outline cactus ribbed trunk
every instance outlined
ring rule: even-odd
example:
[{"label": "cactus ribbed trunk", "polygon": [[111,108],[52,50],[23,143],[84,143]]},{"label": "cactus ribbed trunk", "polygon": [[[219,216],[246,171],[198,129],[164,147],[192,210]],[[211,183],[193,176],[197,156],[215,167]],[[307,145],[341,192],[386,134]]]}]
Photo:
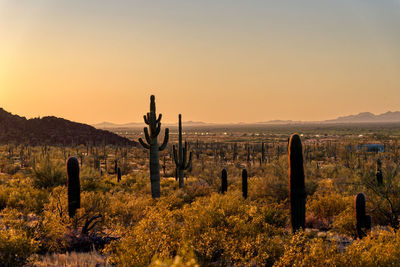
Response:
[{"label": "cactus ribbed trunk", "polygon": [[221,179],[221,192],[223,195],[226,191],[227,193],[228,188],[227,173],[226,169],[225,168],[222,170]]},{"label": "cactus ribbed trunk", "polygon": [[289,151],[289,188],[290,192],[289,196],[290,200],[291,219],[292,229],[294,233],[299,229],[305,227],[305,204],[306,200],[305,183],[302,148],[301,139],[297,134],[293,134],[290,139],[289,144],[288,153]]},{"label": "cactus ribbed trunk", "polygon": [[121,172],[121,171],[120,167],[117,167],[117,181],[120,182],[121,180],[121,175],[122,177]]},{"label": "cactus ribbed trunk", "polygon": [[184,146],[183,147],[182,140],[182,117],[180,113],[179,116],[179,126],[178,131],[179,135],[178,146],[178,152],[174,144],[173,149],[174,161],[176,166],[177,174],[179,182],[179,188],[183,188],[184,186],[184,171],[190,168],[192,163],[192,152],[190,152],[189,156],[189,160],[187,154],[187,153],[189,149],[186,141]]},{"label": "cactus ribbed trunk", "polygon": [[261,163],[264,163],[265,161],[265,146],[264,142],[262,142],[261,149]]},{"label": "cactus ribbed trunk", "polygon": [[150,173],[151,189],[153,198],[157,198],[160,197],[160,178],[159,157],[159,149],[157,139],[152,139],[152,143],[150,146]]},{"label": "cactus ribbed trunk", "polygon": [[78,159],[74,157],[70,157],[67,162],[67,175],[68,197],[68,209],[69,217],[71,218],[75,216],[76,210],[80,208],[80,190],[79,169],[79,163]]},{"label": "cactus ribbed trunk", "polygon": [[248,170],[244,169],[242,171],[242,194],[244,199],[247,199],[248,193],[248,179],[247,181],[248,177],[247,171]]},{"label": "cactus ribbed trunk", "polygon": [[[179,137],[178,148],[179,158],[182,162],[183,157],[182,140],[182,127],[181,114],[179,114],[179,134],[178,139]],[[179,184],[179,188],[183,188],[184,186],[184,171],[182,167],[181,169],[181,165],[179,165],[178,174]]]},{"label": "cactus ribbed trunk", "polygon": [[378,159],[377,162],[377,171],[376,176],[378,185],[383,185],[383,175],[381,167],[382,167],[382,163],[380,159]]},{"label": "cactus ribbed trunk", "polygon": [[169,136],[169,130],[167,127],[165,130],[164,140],[162,145],[160,147],[157,139],[160,132],[161,126],[161,122],[162,114],[159,114],[158,120],[156,117],[155,96],[154,98],[153,94],[150,98],[150,112],[145,115],[144,118],[145,123],[149,126],[144,128],[144,132],[146,140],[146,144],[140,137],[139,141],[144,148],[150,150],[150,176],[152,196],[154,198],[160,198],[160,180],[159,151],[164,150],[167,145]]},{"label": "cactus ribbed trunk", "polygon": [[361,239],[365,236],[364,228],[366,230],[370,230],[371,228],[371,216],[367,215],[366,214],[366,199],[364,194],[363,193],[359,193],[355,198],[356,221],[357,237]]}]

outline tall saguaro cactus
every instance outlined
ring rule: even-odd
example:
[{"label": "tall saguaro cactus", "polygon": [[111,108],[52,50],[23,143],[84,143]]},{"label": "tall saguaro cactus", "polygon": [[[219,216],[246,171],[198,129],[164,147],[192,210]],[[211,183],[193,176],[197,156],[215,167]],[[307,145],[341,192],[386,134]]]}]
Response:
[{"label": "tall saguaro cactus", "polygon": [[363,229],[368,230],[372,229],[371,228],[371,216],[367,215],[366,214],[366,206],[365,208],[366,200],[365,196],[363,193],[359,193],[355,198],[356,221],[357,235],[357,237],[361,238],[365,236],[365,231],[364,233]]},{"label": "tall saguaro cactus", "polygon": [[293,134],[290,138],[288,151],[289,153],[289,192],[291,215],[291,221],[293,232],[305,227],[305,204],[306,200],[305,185],[305,181],[303,161],[302,144],[299,135]]},{"label": "tall saguaro cactus", "polygon": [[158,119],[156,116],[156,112],[155,99],[154,95],[151,95],[150,100],[150,112],[144,115],[144,122],[149,126],[144,128],[144,132],[147,144],[140,137],[139,140],[140,144],[146,149],[150,149],[150,176],[152,196],[154,198],[160,198],[160,179],[159,152],[165,149],[167,145],[169,137],[169,130],[167,127],[165,130],[164,140],[161,146],[159,146],[158,141],[158,136],[160,132],[161,128],[161,122],[162,114],[159,114]]},{"label": "tall saguaro cactus", "polygon": [[69,217],[71,218],[75,216],[76,210],[80,208],[80,190],[79,169],[79,163],[78,159],[74,157],[70,157],[67,162],[67,170],[68,200],[68,207]]},{"label": "tall saguaro cactus", "polygon": [[247,171],[248,170],[244,169],[242,171],[242,194],[244,199],[247,199],[248,193],[248,179],[247,181],[248,177]]},{"label": "tall saguaro cactus", "polygon": [[188,150],[188,146],[186,140],[183,148],[182,143],[182,129],[181,114],[179,114],[179,135],[178,152],[174,144],[173,148],[173,152],[176,169],[178,173],[179,184],[179,188],[183,188],[184,186],[184,171],[191,167],[192,161],[192,152],[189,153],[189,160],[187,154]]}]

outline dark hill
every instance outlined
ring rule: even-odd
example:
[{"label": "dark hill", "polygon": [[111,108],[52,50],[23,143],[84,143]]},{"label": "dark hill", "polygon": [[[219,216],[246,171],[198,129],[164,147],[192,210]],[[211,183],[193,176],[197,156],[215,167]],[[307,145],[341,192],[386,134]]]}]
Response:
[{"label": "dark hill", "polygon": [[28,119],[10,113],[1,108],[0,109],[0,144],[15,143],[37,145],[62,145],[60,144],[69,145],[88,144],[99,145],[103,144],[120,145],[120,146],[127,145],[136,146],[138,143],[105,130],[99,130],[91,126],[85,124],[73,122],[68,120],[51,116],[40,118]]}]

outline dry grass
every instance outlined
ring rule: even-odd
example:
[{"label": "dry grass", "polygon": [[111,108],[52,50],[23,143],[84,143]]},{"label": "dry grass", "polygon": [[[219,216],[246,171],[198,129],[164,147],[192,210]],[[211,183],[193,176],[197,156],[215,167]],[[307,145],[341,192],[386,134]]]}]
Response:
[{"label": "dry grass", "polygon": [[53,254],[44,256],[34,263],[33,266],[38,267],[79,267],[89,267],[94,266],[99,267],[112,266],[106,263],[106,258],[99,254],[95,251],[88,253],[78,253],[74,252],[63,254]]}]

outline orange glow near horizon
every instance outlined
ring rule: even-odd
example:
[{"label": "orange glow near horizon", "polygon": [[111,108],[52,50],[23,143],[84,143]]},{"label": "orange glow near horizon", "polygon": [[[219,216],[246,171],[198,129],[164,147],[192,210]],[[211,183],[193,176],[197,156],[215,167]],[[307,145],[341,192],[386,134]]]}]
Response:
[{"label": "orange glow near horizon", "polygon": [[367,111],[375,113],[400,110],[400,34],[397,27],[400,23],[400,2],[371,3],[354,0],[323,4],[319,1],[305,1],[310,5],[290,3],[286,1],[259,1],[245,3],[238,1],[204,1],[193,3],[178,1],[151,3],[134,1],[128,4],[122,1],[89,1],[82,3],[75,1],[43,1],[39,3],[6,1],[0,1],[0,106],[13,114],[29,117],[52,115],[80,122],[95,123],[106,121],[117,123],[142,122],[142,116],[149,110],[149,98],[152,93],[156,96],[157,111],[163,114],[163,122],[177,122],[178,113],[182,113],[185,120],[225,123],[234,122],[254,122],[278,119],[287,120],[322,120]]}]

